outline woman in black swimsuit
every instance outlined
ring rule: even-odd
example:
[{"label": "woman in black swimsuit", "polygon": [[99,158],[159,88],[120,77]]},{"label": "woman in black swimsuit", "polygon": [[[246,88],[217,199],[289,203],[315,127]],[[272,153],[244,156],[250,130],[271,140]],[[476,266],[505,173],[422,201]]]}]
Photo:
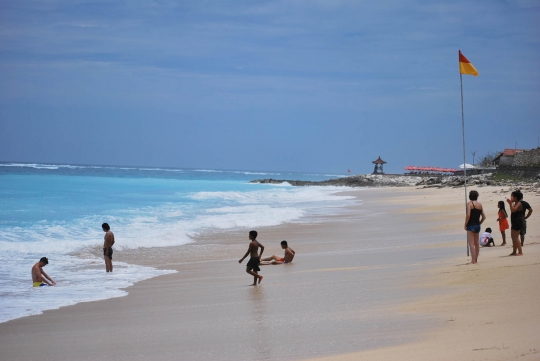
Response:
[{"label": "woman in black swimsuit", "polygon": [[465,220],[465,225],[464,227],[467,232],[467,238],[469,245],[471,256],[471,264],[476,264],[478,259],[480,246],[479,243],[479,234],[482,224],[486,218],[483,209],[482,205],[477,201],[479,195],[477,191],[473,190],[474,191],[470,191],[469,196],[470,201],[467,204],[467,212]]},{"label": "woman in black swimsuit", "polygon": [[510,256],[523,256],[521,242],[519,238],[521,230],[523,226],[523,221],[524,215],[522,211],[522,207],[521,200],[523,199],[523,195],[519,189],[511,193],[511,199],[507,199],[511,212],[511,235],[513,246],[513,251]]}]

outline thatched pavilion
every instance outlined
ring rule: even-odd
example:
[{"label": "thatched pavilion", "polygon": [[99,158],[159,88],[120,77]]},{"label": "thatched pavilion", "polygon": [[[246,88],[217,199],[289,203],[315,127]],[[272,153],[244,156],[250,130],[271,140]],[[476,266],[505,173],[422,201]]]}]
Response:
[{"label": "thatched pavilion", "polygon": [[380,155],[377,160],[376,160],[371,163],[375,164],[374,170],[372,174],[384,174],[383,169],[383,164],[384,164],[388,163],[381,159]]}]

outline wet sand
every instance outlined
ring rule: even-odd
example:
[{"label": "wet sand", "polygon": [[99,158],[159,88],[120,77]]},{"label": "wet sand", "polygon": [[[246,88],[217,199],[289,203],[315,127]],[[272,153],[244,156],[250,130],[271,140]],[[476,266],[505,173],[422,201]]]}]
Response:
[{"label": "wet sand", "polygon": [[[540,360],[540,309],[538,305],[540,290],[537,283],[540,276],[540,244],[539,215],[537,211],[529,218],[523,257],[510,257],[511,241],[507,230],[507,245],[503,247],[481,248],[478,265],[467,265],[465,256],[451,257],[434,267],[429,267],[423,275],[417,274],[411,287],[426,290],[437,290],[437,294],[402,306],[395,310],[400,314],[430,315],[437,323],[437,328],[425,334],[420,341],[352,353],[344,353],[327,357],[307,359],[315,361],[383,360],[387,361],[396,360]],[[464,205],[455,203],[455,197],[459,189],[434,190],[441,202],[422,205],[423,201],[417,202],[407,197],[393,199],[397,202],[405,202],[419,206],[406,211],[410,213],[424,213],[435,223],[440,223],[434,230],[445,231],[449,225],[442,221],[449,218],[452,224]],[[476,188],[480,193],[479,201],[484,205],[488,218],[482,228],[491,226],[497,247],[502,242],[496,219],[496,206],[498,201],[509,195],[508,188],[503,193],[499,187]],[[540,199],[537,195],[525,194],[525,198],[535,211],[540,209]],[[446,247],[463,249],[463,241],[428,246],[428,248]]]},{"label": "wet sand", "polygon": [[[75,305],[0,324],[0,357],[7,360],[204,360],[290,360],[328,357],[333,360],[362,359],[431,359],[438,348],[445,351],[439,359],[495,359],[492,355],[526,354],[534,358],[537,343],[538,315],[533,298],[537,299],[539,236],[534,213],[530,220],[525,257],[501,257],[510,252],[508,246],[481,250],[479,266],[467,266],[463,221],[463,189],[406,189],[386,188],[346,191],[362,200],[362,204],[352,206],[335,216],[322,216],[312,220],[316,222],[258,229],[261,242],[266,246],[265,255],[280,254],[279,241],[286,238],[298,254],[292,265],[262,266],[263,285],[251,288],[252,279],[237,262],[247,250],[247,229],[201,235],[194,244],[179,247],[119,252],[117,260],[175,270],[179,273],[143,281],[127,289],[129,295],[125,297]],[[503,198],[487,187],[479,189],[483,203],[491,220],[486,224],[497,230],[495,201]],[[535,209],[540,209],[536,199],[527,199]],[[489,303],[483,304],[487,294]]]},{"label": "wet sand", "polygon": [[430,270],[430,273],[414,286],[423,289],[438,289],[440,294],[410,303],[394,311],[407,314],[430,315],[437,320],[437,328],[425,334],[421,341],[353,353],[345,353],[328,357],[308,359],[315,361],[384,360],[528,360],[540,360],[540,339],[538,335],[540,321],[538,280],[540,276],[540,243],[535,241],[524,248],[525,256],[520,258],[508,257],[509,249],[502,247],[481,253],[478,266],[465,266],[461,257],[443,262],[442,266]]}]

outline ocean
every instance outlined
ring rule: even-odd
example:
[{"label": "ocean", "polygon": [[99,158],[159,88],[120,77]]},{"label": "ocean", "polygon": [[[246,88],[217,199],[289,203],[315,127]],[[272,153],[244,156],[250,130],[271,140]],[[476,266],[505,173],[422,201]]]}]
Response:
[{"label": "ocean", "polygon": [[[287,222],[307,222],[313,215],[330,214],[351,203],[354,198],[336,194],[342,189],[335,187],[293,187],[285,185],[265,185],[248,183],[252,179],[263,178],[321,180],[343,176],[332,174],[243,171],[136,167],[123,167],[14,163],[0,163],[0,322],[40,313],[44,311],[78,303],[123,296],[127,294],[125,288],[137,282],[177,271],[159,269],[114,261],[114,274],[106,274],[102,257],[96,256],[96,250],[102,247],[104,233],[100,227],[103,222],[109,223],[116,239],[114,249],[116,253],[129,249],[177,246],[192,243],[197,235],[209,231],[215,232],[278,225]],[[48,257],[50,263],[43,269],[58,283],[56,287],[32,288],[31,267],[43,256]]]}]

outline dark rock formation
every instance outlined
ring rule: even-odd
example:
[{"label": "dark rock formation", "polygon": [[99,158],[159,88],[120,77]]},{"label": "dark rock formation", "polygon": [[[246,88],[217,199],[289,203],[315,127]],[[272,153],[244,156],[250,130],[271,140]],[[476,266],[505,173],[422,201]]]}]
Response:
[{"label": "dark rock formation", "polygon": [[[448,177],[436,178],[425,178],[421,181],[416,184],[416,186],[430,186],[434,185],[440,188],[445,187],[459,187],[464,185],[464,178],[461,176],[446,176]],[[493,181],[489,175],[482,174],[480,175],[467,176],[467,184],[472,185],[497,185],[497,182]]]},{"label": "dark rock formation", "polygon": [[[338,178],[321,181],[282,180],[270,179],[266,179],[254,180],[249,183],[270,184],[279,184],[288,183],[293,186],[331,186],[354,187],[377,187],[390,186],[394,187],[411,186],[415,186],[425,188],[463,187],[464,181],[463,176],[438,176],[428,177],[397,175],[358,175],[348,177]],[[527,180],[520,181],[514,180],[494,180],[492,174],[480,174],[467,177],[467,185],[471,187],[497,186],[512,189],[519,189],[540,194],[540,184],[537,179],[536,181]]]},{"label": "dark rock formation", "polygon": [[294,186],[334,186],[357,187],[367,187],[390,186],[411,186],[417,183],[422,177],[401,176],[395,175],[358,175],[354,176],[331,179],[323,181],[309,181],[264,179],[251,181],[250,183],[271,184],[279,184],[288,183]]}]

